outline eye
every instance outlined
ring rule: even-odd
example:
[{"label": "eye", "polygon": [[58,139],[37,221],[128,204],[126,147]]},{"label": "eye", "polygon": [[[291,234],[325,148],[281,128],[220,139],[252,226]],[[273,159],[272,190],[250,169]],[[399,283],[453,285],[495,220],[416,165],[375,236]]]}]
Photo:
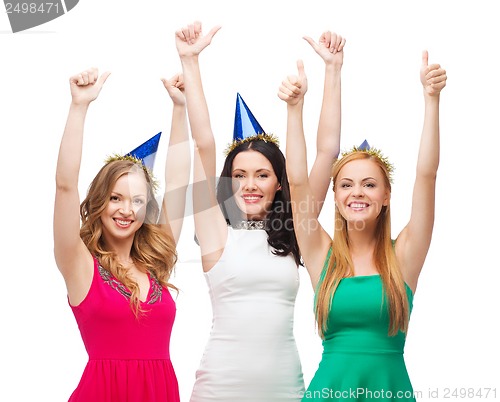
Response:
[{"label": "eye", "polygon": [[111,195],[110,197],[110,201],[114,202],[119,201],[119,197],[115,195]]},{"label": "eye", "polygon": [[233,174],[233,178],[238,179],[244,178],[244,175],[240,173],[235,173],[237,174]]},{"label": "eye", "polygon": [[262,178],[267,178],[270,176],[266,173],[262,173],[257,177]]},{"label": "eye", "polygon": [[136,205],[144,205],[145,203],[145,201],[141,198],[137,198],[133,200],[133,203]]},{"label": "eye", "polygon": [[352,186],[348,183],[341,183],[340,186],[342,188],[348,188]]},{"label": "eye", "polygon": [[375,184],[373,183],[367,183],[366,182],[365,187],[372,188],[376,187],[375,186]]}]

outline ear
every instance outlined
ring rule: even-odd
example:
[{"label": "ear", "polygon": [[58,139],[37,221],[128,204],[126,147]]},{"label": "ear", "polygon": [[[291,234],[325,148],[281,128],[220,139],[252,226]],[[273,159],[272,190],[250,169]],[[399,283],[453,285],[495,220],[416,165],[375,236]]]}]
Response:
[{"label": "ear", "polygon": [[390,203],[391,196],[391,192],[390,191],[386,191],[385,197],[383,202],[383,206],[388,206]]}]

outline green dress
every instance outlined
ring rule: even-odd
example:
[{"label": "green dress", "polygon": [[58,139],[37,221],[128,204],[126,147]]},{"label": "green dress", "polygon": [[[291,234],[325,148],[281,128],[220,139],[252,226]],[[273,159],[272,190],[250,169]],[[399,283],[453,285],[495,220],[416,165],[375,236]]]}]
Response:
[{"label": "green dress", "polygon": [[[328,327],[323,344],[322,358],[316,373],[303,397],[302,401],[322,400],[329,401],[415,401],[412,386],[407,371],[403,354],[405,342],[405,334],[400,332],[395,336],[388,336],[389,320],[388,309],[380,275],[345,277],[340,281],[334,296],[328,319]],[[410,288],[405,286],[411,312],[413,298],[413,294]],[[320,281],[324,279],[331,251],[329,250]]]}]

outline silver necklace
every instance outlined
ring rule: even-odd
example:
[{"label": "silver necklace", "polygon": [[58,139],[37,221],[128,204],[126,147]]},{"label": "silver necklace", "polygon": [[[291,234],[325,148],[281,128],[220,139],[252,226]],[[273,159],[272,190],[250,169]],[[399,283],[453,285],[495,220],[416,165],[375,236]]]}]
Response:
[{"label": "silver necklace", "polygon": [[258,221],[254,220],[245,220],[237,223],[236,222],[235,228],[237,229],[250,230],[260,230],[265,229],[265,221],[261,220]]}]

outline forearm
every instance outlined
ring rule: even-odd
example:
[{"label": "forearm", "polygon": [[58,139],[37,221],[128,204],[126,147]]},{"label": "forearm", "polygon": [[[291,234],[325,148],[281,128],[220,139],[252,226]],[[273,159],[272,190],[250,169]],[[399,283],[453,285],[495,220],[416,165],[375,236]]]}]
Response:
[{"label": "forearm", "polygon": [[177,188],[182,188],[186,189],[189,181],[191,160],[190,159],[190,149],[188,127],[186,113],[186,109],[184,105],[178,105],[174,104],[172,115],[170,137],[165,168],[165,173],[166,191],[171,191]]},{"label": "forearm", "polygon": [[211,129],[208,107],[203,88],[200,69],[199,65],[198,56],[181,57],[182,70],[183,69],[185,92],[188,113],[192,136],[197,146],[202,153],[204,149],[211,147],[214,142],[213,135]]},{"label": "forearm", "polygon": [[325,73],[323,99],[318,127],[317,138],[317,154],[324,154],[333,161],[338,155],[340,151],[341,117],[341,70],[339,66],[326,64],[325,69]]},{"label": "forearm", "polygon": [[290,185],[299,185],[306,184],[308,180],[307,155],[306,142],[305,142],[303,126],[303,100],[296,105],[287,105],[287,129],[286,152],[286,164],[287,174]]},{"label": "forearm", "polygon": [[67,119],[65,128],[61,142],[59,152],[56,171],[56,184],[58,188],[77,187],[82,154],[82,150],[84,126],[85,120],[89,105],[71,103]]},{"label": "forearm", "polygon": [[165,175],[166,191],[170,191],[176,188],[188,186],[191,163],[191,156],[189,142],[188,123],[187,125],[186,109],[184,105],[174,105],[172,116],[172,120],[170,132],[170,140],[168,144],[167,159],[165,166]]},{"label": "forearm", "polygon": [[429,177],[435,179],[439,163],[440,146],[439,119],[439,95],[431,96],[425,94],[425,104],[424,121],[421,138],[418,158],[417,163],[417,175],[423,177]]},{"label": "forearm", "polygon": [[186,106],[182,105],[174,104],[172,112],[171,123],[171,132],[170,136],[169,145],[175,145],[189,140],[188,125],[187,123]]}]

